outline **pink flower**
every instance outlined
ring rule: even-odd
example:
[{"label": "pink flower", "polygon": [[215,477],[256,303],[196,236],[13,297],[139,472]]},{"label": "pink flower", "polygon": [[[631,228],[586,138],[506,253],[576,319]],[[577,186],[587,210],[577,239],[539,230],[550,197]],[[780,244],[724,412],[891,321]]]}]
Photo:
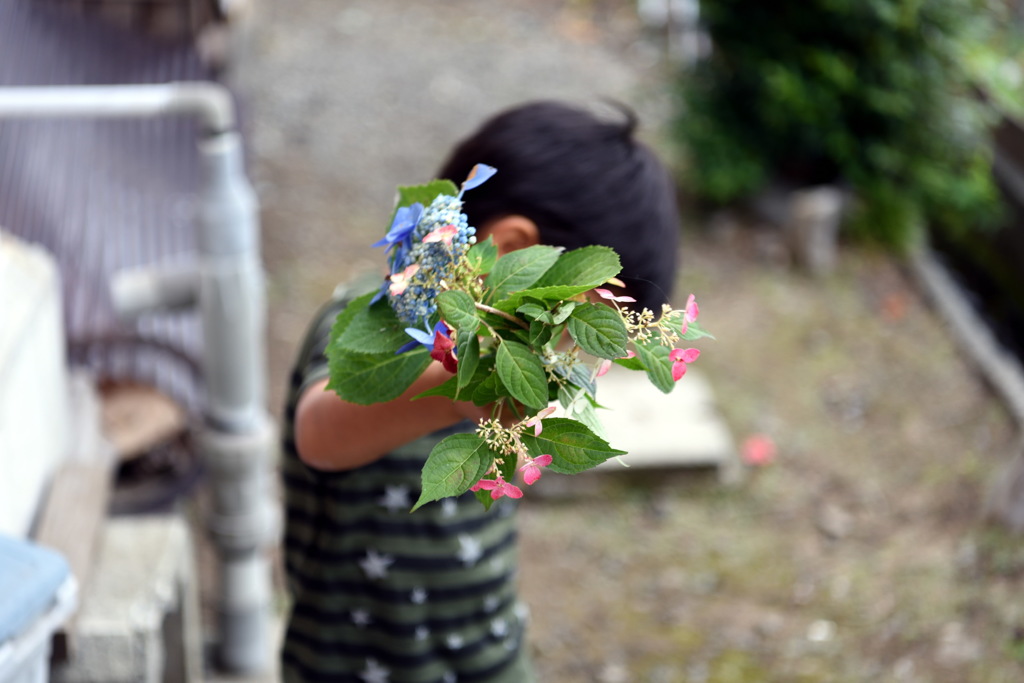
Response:
[{"label": "pink flower", "polygon": [[541,478],[542,473],[540,469],[551,464],[552,460],[552,456],[548,454],[544,454],[533,458],[527,458],[526,463],[520,469],[523,474],[523,480],[527,485],[531,485]]},{"label": "pink flower", "polygon": [[423,239],[423,243],[431,243],[442,242],[446,245],[450,246],[454,238],[458,233],[458,228],[454,225],[450,224],[436,229],[426,235]]},{"label": "pink flower", "polygon": [[503,480],[500,474],[494,480],[482,479],[472,486],[470,490],[475,492],[479,490],[483,490],[490,491],[492,499],[496,500],[504,496],[516,499],[523,497],[523,492],[518,487]]},{"label": "pink flower", "polygon": [[687,364],[694,362],[700,356],[700,350],[693,348],[687,349],[674,349],[670,352],[669,357],[673,362],[672,369],[673,380],[677,381],[685,375],[687,368]]},{"label": "pink flower", "polygon": [[602,288],[596,288],[594,291],[601,297],[605,299],[617,302],[636,302],[635,298],[628,296],[616,296],[609,290]]},{"label": "pink flower", "polygon": [[[596,377],[601,377],[611,369],[612,361],[608,359],[603,359],[599,365],[597,370]],[[636,353],[632,350],[628,350],[626,355],[621,358],[627,359],[635,357]]]},{"label": "pink flower", "polygon": [[769,464],[774,461],[776,454],[776,447],[773,441],[769,436],[762,434],[757,434],[747,438],[744,442],[741,449],[741,457],[744,463],[753,466],[761,466]]},{"label": "pink flower", "polygon": [[534,427],[534,432],[535,436],[539,436],[542,432],[542,420],[552,414],[557,409],[553,406],[549,406],[541,411],[536,415],[525,422],[523,426],[530,427],[530,426]]},{"label": "pink flower", "polygon": [[390,293],[394,296],[398,296],[404,293],[411,279],[420,268],[419,264],[412,264],[406,268],[400,273],[395,273],[390,276],[391,283],[389,286]]},{"label": "pink flower", "polygon": [[681,326],[681,334],[686,334],[689,324],[696,321],[699,314],[699,307],[696,302],[694,294],[690,294],[688,297],[684,312],[683,322]]},{"label": "pink flower", "polygon": [[433,344],[430,354],[431,358],[442,363],[443,367],[449,372],[453,373],[457,373],[457,360],[454,354],[455,349],[455,345],[450,337],[451,329],[444,321],[440,321],[436,327],[435,325]]}]

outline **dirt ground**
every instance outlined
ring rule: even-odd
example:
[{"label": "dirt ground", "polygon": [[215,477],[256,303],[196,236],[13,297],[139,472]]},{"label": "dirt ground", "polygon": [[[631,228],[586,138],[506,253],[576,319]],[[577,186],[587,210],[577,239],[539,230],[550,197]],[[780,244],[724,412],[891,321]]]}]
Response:
[{"label": "dirt ground", "polygon": [[[790,270],[778,239],[770,230],[693,218],[687,227],[679,294],[698,293],[704,325],[716,334],[699,360],[735,439],[766,433],[779,447],[774,464],[750,470],[741,485],[723,488],[709,473],[684,471],[578,476],[559,496],[539,497],[521,506],[522,588],[533,611],[531,646],[541,680],[563,682],[836,682],[851,681],[992,682],[1024,680],[1024,601],[1015,598],[1024,578],[1024,543],[980,521],[985,488],[1016,447],[1014,426],[893,258],[847,246],[836,274],[816,280]],[[263,203],[264,252],[269,275],[271,398],[279,406],[288,363],[311,312],[349,272],[376,267],[381,257],[367,247],[382,231],[395,185],[428,179],[449,145],[495,110],[530,98],[555,97],[583,102],[607,95],[633,103],[647,126],[644,133],[671,160],[661,128],[671,107],[663,39],[642,30],[626,0],[454,0],[443,3],[409,3],[396,0],[292,0],[259,5],[236,77],[249,107],[254,177]]]}]

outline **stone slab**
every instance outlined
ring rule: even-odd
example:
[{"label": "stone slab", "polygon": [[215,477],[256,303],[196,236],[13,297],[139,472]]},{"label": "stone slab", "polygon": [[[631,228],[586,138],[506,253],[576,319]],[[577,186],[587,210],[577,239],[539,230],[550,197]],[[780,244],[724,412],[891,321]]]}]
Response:
[{"label": "stone slab", "polygon": [[201,641],[197,588],[192,557],[191,537],[186,524],[178,515],[110,518],[102,531],[99,555],[88,594],[83,594],[76,626],[76,649],[73,659],[55,669],[52,680],[58,683],[158,683],[166,681],[201,681]]},{"label": "stone slab", "polygon": [[629,453],[620,459],[612,459],[598,467],[599,471],[610,472],[623,469],[623,462],[630,467],[644,468],[716,467],[724,480],[731,481],[740,470],[734,439],[717,410],[711,385],[699,369],[691,368],[670,394],[664,394],[652,385],[644,374],[614,366],[598,383],[598,401],[609,409],[598,411],[611,445]]}]

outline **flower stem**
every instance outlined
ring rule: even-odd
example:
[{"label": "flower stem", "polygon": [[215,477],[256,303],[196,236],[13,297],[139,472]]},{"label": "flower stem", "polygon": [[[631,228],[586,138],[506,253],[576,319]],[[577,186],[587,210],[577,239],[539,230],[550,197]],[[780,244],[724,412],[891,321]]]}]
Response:
[{"label": "flower stem", "polygon": [[486,312],[491,313],[511,322],[528,331],[531,327],[524,321],[508,313],[479,302],[474,302],[476,308]]}]

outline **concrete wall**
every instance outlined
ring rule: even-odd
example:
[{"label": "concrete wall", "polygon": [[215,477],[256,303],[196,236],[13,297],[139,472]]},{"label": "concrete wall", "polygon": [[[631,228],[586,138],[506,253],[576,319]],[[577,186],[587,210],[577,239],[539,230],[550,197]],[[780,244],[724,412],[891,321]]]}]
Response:
[{"label": "concrete wall", "polygon": [[17,240],[0,230],[0,532],[23,537],[28,535],[48,479],[68,450],[70,425],[67,368],[58,272],[50,255],[40,248]]}]

